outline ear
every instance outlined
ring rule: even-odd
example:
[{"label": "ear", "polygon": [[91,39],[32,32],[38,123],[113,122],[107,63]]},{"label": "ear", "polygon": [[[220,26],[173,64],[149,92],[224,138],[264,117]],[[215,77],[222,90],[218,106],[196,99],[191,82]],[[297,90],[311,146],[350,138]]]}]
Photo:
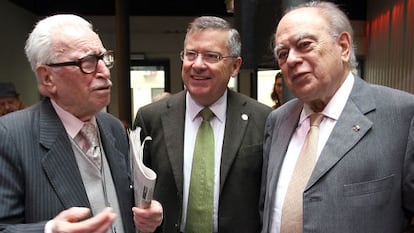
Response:
[{"label": "ear", "polygon": [[232,72],[231,77],[235,77],[237,76],[242,64],[242,59],[241,57],[237,57],[233,63],[233,68]]},{"label": "ear", "polygon": [[350,58],[351,51],[352,47],[352,43],[350,34],[347,32],[342,32],[338,37],[337,42],[338,40],[338,45],[340,46],[341,50],[341,56],[343,61],[348,62],[349,62]]},{"label": "ear", "polygon": [[[39,80],[39,85],[43,91],[41,92],[45,91],[49,94],[51,94],[55,93],[56,89],[56,87],[54,81],[54,77],[52,73],[51,71],[50,73],[50,68],[44,65],[41,65],[36,68],[36,73]],[[45,94],[47,93],[43,93],[41,94]]]}]

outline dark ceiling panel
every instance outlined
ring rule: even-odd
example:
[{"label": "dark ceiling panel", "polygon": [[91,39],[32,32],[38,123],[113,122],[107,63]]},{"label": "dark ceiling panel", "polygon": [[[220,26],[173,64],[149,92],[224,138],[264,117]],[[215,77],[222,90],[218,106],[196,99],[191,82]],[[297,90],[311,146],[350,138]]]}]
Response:
[{"label": "dark ceiling panel", "polygon": [[[227,12],[225,7],[224,0],[142,0],[130,0],[130,16],[198,16],[202,15],[229,16],[233,15]],[[84,15],[102,16],[109,15],[114,15],[115,0],[41,0],[8,0],[19,6],[39,16],[44,16],[59,13],[74,13]],[[334,0],[332,1],[340,5],[342,9],[346,12],[351,19],[356,20],[365,20],[366,16],[366,0]],[[234,0],[237,1],[247,1],[245,0]]]},{"label": "dark ceiling panel", "polygon": [[[152,0],[136,0],[134,1],[130,1],[130,5],[129,9],[132,16],[195,16],[204,15],[227,16],[233,15],[228,13],[227,14],[224,0],[160,0],[156,1]],[[8,0],[19,6],[39,16],[44,16],[59,13],[75,13],[83,15],[103,16],[104,15],[114,15],[115,0],[74,0],[70,1],[42,0]]]}]

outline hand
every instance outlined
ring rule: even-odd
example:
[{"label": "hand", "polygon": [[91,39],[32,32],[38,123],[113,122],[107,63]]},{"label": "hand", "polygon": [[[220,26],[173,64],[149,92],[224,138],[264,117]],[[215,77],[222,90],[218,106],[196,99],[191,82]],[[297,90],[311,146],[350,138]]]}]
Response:
[{"label": "hand", "polygon": [[139,232],[154,232],[158,226],[160,226],[162,222],[163,218],[163,210],[161,204],[157,201],[153,200],[152,199],[151,204],[148,208],[143,209],[145,208],[133,207],[132,210],[133,212],[135,225]]},{"label": "hand", "polygon": [[52,232],[55,233],[106,233],[113,223],[116,215],[111,208],[105,208],[102,212],[95,216],[87,219],[86,220],[82,220],[90,215],[90,209],[82,207],[73,207],[59,213],[52,221]]}]

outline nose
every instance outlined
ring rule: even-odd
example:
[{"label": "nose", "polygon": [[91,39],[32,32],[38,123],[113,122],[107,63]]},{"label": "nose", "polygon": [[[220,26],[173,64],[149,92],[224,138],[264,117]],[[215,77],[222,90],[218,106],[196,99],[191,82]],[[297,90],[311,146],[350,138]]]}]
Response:
[{"label": "nose", "polygon": [[97,71],[98,71],[97,73],[101,74],[101,76],[106,78],[109,79],[110,79],[110,69],[105,65],[104,61],[100,59],[99,61],[98,59],[97,66]]},{"label": "nose", "polygon": [[301,61],[302,57],[302,55],[296,50],[292,48],[292,49],[289,50],[288,56],[286,60],[286,62],[288,65],[289,66],[293,66],[297,63]]},{"label": "nose", "polygon": [[201,54],[198,54],[198,55],[193,62],[193,66],[204,66],[205,64],[205,63]]}]

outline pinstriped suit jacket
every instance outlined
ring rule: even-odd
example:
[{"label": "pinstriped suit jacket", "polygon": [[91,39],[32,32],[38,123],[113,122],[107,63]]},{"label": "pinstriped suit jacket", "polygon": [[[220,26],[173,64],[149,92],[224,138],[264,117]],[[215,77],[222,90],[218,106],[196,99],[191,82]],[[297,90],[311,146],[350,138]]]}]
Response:
[{"label": "pinstriped suit jacket", "polygon": [[[90,207],[89,203],[76,162],[70,141],[64,127],[53,108],[49,99],[47,98],[41,102],[24,110],[6,115],[0,118],[0,232],[44,232],[44,226],[46,222],[54,217],[63,210],[75,206]],[[124,128],[116,118],[106,113],[97,113],[97,121],[101,136],[102,142],[112,174],[118,197],[125,232],[132,233],[134,229],[131,206],[133,206],[133,202],[127,163],[128,147]]]},{"label": "pinstriped suit jacket", "polygon": [[[327,142],[322,151],[304,192],[304,233],[394,233],[403,232],[408,220],[414,213],[414,152],[406,153],[410,124],[414,115],[414,96],[397,90],[368,84],[360,78],[356,78],[349,98]],[[266,124],[264,147],[264,176],[262,182],[262,202],[264,199],[263,226],[262,233],[269,233],[273,216],[272,208],[274,204],[279,174],[290,139],[296,128],[303,103],[296,99],[285,104],[270,115]]]}]

